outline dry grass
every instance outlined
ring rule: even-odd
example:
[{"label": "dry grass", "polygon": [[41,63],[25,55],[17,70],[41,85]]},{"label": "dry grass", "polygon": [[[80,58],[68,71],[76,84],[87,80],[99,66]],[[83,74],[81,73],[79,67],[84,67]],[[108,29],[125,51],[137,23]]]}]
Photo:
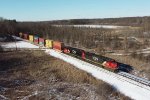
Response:
[{"label": "dry grass", "polygon": [[[39,87],[37,88],[43,89],[44,87],[48,88],[46,84],[56,84],[61,82],[65,82],[73,84],[88,84],[92,85],[97,88],[96,89],[97,92],[96,93],[102,97],[104,99],[108,99],[109,95],[121,98],[127,98],[118,92],[111,86],[107,84],[102,81],[96,79],[89,74],[76,68],[70,64],[67,63],[63,61],[50,56],[41,51],[18,51],[16,52],[10,52],[0,53],[0,56],[4,56],[1,58],[0,59],[0,86],[2,86],[8,88],[8,87],[12,89],[9,90],[5,92],[7,93],[2,94],[4,95],[15,100],[17,96],[29,95],[31,93],[29,92],[23,92],[22,94],[14,92],[15,90],[13,89],[16,89],[26,91],[36,90],[37,87],[29,89],[30,84],[26,84],[20,87],[20,84],[18,87],[18,84],[14,83],[14,80],[19,80],[23,79],[26,80],[33,82],[34,85],[36,81],[37,82],[40,81],[43,83],[42,87]],[[70,93],[71,93],[76,96],[79,95],[78,90],[77,90],[72,89],[67,91]],[[1,83],[9,84],[14,84],[12,85],[5,85]],[[128,100],[126,99],[120,99],[123,100]],[[1,74],[4,72],[5,72],[5,74]],[[82,95],[82,94],[83,93],[79,94]],[[68,90],[63,90],[66,91]]]},{"label": "dry grass", "polygon": [[132,67],[133,65],[133,69],[137,71],[139,71],[140,76],[141,76],[142,78],[145,73],[148,79],[149,78],[150,80],[150,68],[149,63],[147,63],[141,60],[133,58],[134,57],[128,56],[124,56],[110,55],[106,54],[106,56],[114,59],[120,62],[131,65]]},{"label": "dry grass", "polygon": [[[55,76],[57,80],[62,81],[64,81],[76,83],[85,83],[97,85],[101,83],[101,81],[97,80],[93,77],[87,73],[83,71],[79,70],[71,65],[72,64],[66,63],[63,61],[46,55],[46,54],[39,52],[33,52],[33,55],[37,57],[37,58],[33,60],[35,61],[30,62],[29,66],[31,66],[26,70],[24,71],[29,72],[28,74],[33,77],[38,77],[39,79],[39,77],[43,79],[46,77],[46,78],[51,76]],[[31,56],[30,59],[32,58]]]},{"label": "dry grass", "polygon": [[117,60],[118,61],[128,64],[134,67],[134,68],[142,71],[143,70],[148,70],[149,68],[146,64],[146,63],[140,60],[136,59],[132,58],[134,57],[128,56],[120,56],[114,55],[116,56],[112,55],[106,55]]}]

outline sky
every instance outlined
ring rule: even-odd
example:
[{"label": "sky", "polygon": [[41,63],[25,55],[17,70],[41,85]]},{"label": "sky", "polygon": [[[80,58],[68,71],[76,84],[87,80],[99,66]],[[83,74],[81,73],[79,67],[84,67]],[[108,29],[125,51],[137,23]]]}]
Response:
[{"label": "sky", "polygon": [[15,19],[18,21],[45,21],[54,20],[73,19],[78,19],[83,18],[81,19],[92,18],[107,18],[124,17],[143,16],[150,16],[150,0],[0,0],[0,17],[2,17],[8,19]]}]

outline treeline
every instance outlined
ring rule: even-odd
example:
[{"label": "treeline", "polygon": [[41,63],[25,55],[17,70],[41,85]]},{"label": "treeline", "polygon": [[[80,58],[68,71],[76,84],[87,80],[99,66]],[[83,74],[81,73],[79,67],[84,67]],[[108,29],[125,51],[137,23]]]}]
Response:
[{"label": "treeline", "polygon": [[[68,27],[56,27],[51,25],[58,23],[62,25],[61,21],[57,21],[53,22],[54,21],[48,22],[18,22],[15,20],[8,20],[1,18],[0,19],[0,34],[3,33],[13,34],[17,34],[20,32],[32,34],[34,34],[41,37],[47,38],[64,42],[65,44],[77,47],[82,47],[94,49],[98,51],[102,51],[105,49],[109,50],[118,49],[124,49],[124,45],[123,40],[120,39],[118,35],[115,34],[113,29],[95,28],[86,28]],[[129,23],[133,22],[134,23],[137,21],[138,24],[139,22],[144,23],[143,28],[141,32],[139,32],[139,36],[144,32],[149,32],[150,28],[148,27],[150,26],[149,17],[139,17],[140,20],[140,18],[142,19],[149,20],[144,22],[138,21],[137,20],[139,19],[129,18],[122,19],[124,18],[118,19],[101,19],[101,21],[100,23],[105,23],[105,25],[107,21],[107,24],[112,23],[118,22],[121,23],[125,22],[129,24]],[[99,21],[97,19],[85,20],[79,19],[81,20],[66,20],[62,23],[67,23],[78,24],[78,23],[82,24],[82,23],[86,24],[88,23],[92,23],[92,21],[95,21],[95,23],[99,23]],[[127,48],[131,48],[129,47],[136,49],[140,47],[140,45],[135,45],[138,43],[131,42],[129,43],[126,42],[127,45],[126,46]],[[131,33],[126,31],[126,33]],[[136,35],[138,32],[135,32]],[[133,44],[134,43],[134,46],[132,46]],[[128,19],[130,20],[128,21],[127,19]]]},{"label": "treeline", "polygon": [[150,59],[150,55],[146,55],[142,53],[138,54],[135,52],[134,51],[131,55],[131,57],[134,57],[132,58],[137,59],[146,63],[149,63]]},{"label": "treeline", "polygon": [[4,33],[13,34],[18,32],[19,31],[17,27],[18,22],[15,20],[7,20],[1,17],[0,18],[0,34]]},{"label": "treeline", "polygon": [[[57,27],[50,25],[52,24],[47,23],[43,23],[39,22],[40,23],[20,23],[17,25],[21,24],[21,26],[19,26],[19,29],[23,31],[20,32],[23,32],[38,35],[38,36],[50,39],[55,40],[61,41],[68,45],[77,47],[82,46],[80,47],[91,48],[97,48],[100,44],[104,44],[105,43],[101,43],[105,40],[106,44],[108,39],[109,42],[109,39],[107,38],[111,37],[113,30],[109,29],[105,29],[101,28],[102,29],[85,28],[68,27]],[[110,44],[111,40],[110,42],[107,44]]]},{"label": "treeline", "polygon": [[[100,28],[102,29],[84,28],[66,27],[55,27],[50,24],[51,23],[43,22],[17,22],[14,20],[2,20],[4,21],[0,21],[0,33],[17,34],[20,32],[32,34],[45,38],[61,41],[68,45],[77,47],[94,48],[99,48],[102,50],[103,50],[102,47],[106,47],[108,48],[105,44],[111,45],[114,46],[114,44],[110,43],[115,40],[111,39],[111,38],[113,34],[113,30],[111,29],[106,29]],[[119,47],[118,43],[117,46]]]},{"label": "treeline", "polygon": [[[0,30],[1,28],[0,32],[3,33],[14,33],[20,31],[27,31],[31,32],[32,31],[37,31],[38,29],[38,33],[40,31],[44,31],[45,27],[48,28],[46,27],[51,27],[51,25],[58,24],[74,24],[72,25],[79,24],[92,24],[96,25],[94,24],[109,25],[113,25],[130,26],[135,26],[142,27],[143,29],[143,31],[150,31],[150,17],[133,17],[117,18],[112,18],[96,19],[79,19],[63,20],[50,21],[36,22],[18,22],[15,20],[8,20],[1,17],[0,18]],[[44,28],[40,28],[42,27],[44,26]]]},{"label": "treeline", "polygon": [[105,25],[112,25],[127,26],[134,26],[141,27],[145,27],[149,28],[150,31],[150,17],[148,16],[145,17],[128,17],[116,18],[112,18],[96,19],[76,19],[66,20],[52,21],[49,23],[54,24],[74,24],[72,25],[77,24],[90,24]]}]

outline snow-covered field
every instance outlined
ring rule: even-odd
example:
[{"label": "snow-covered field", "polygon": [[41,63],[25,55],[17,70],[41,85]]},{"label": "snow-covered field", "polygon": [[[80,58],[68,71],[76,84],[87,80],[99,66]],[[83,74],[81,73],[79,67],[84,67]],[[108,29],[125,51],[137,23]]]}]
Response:
[{"label": "snow-covered field", "polygon": [[128,26],[121,26],[107,25],[54,25],[52,26],[61,27],[79,27],[92,28],[103,28],[114,29],[121,28],[130,27]]},{"label": "snow-covered field", "polygon": [[[89,73],[98,79],[102,80],[110,84],[116,88],[117,90],[126,95],[132,98],[132,99],[141,100],[149,100],[150,98],[150,87],[146,86],[136,82],[124,77],[118,75],[112,72],[110,72],[101,68],[95,66],[88,63],[72,57],[56,51],[51,49],[46,49],[46,53],[50,54],[50,55],[63,60],[75,66],[76,67]],[[21,41],[14,43],[9,43],[1,46],[4,48],[9,48],[16,47],[16,44],[18,48],[39,48],[39,47],[27,42],[28,41]]]}]

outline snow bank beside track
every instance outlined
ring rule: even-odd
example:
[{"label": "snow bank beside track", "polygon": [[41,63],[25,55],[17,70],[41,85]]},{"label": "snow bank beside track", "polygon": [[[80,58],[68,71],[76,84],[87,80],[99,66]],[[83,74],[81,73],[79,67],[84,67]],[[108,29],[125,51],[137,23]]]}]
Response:
[{"label": "snow bank beside track", "polygon": [[12,42],[8,43],[10,42],[6,43],[4,43],[0,46],[3,48],[39,48],[39,47],[30,43],[23,41],[18,41],[15,43],[16,42]]},{"label": "snow bank beside track", "polygon": [[23,48],[29,48],[34,49],[32,48],[36,49],[40,47],[30,43],[29,42],[28,40],[25,40],[19,37],[13,36],[12,37],[17,41],[11,42],[1,42],[1,46],[0,44],[1,48],[7,49],[10,48],[14,49],[13,48],[17,49],[16,48],[18,49]]},{"label": "snow bank beside track", "polygon": [[[134,99],[139,100],[149,100],[150,98],[150,87],[146,86],[132,80],[116,74],[114,73],[101,68],[88,63],[72,57],[56,51],[51,49],[46,49],[46,52],[52,56],[56,57],[57,58],[61,59],[73,65],[78,68],[83,70],[89,73],[98,79],[102,80],[112,85],[117,88],[120,92]],[[15,47],[22,48],[39,48],[39,46],[34,45],[30,43],[27,41],[22,40],[15,43],[13,42],[0,45],[4,48],[17,48]]]},{"label": "snow bank beside track", "polygon": [[64,54],[62,53],[60,53],[54,50],[46,50],[46,52],[55,57],[63,60],[73,65],[78,68],[83,70],[89,73],[98,79],[102,80],[114,86],[118,90],[122,93],[134,99],[139,100],[149,100],[150,96],[150,87],[144,85],[127,78],[124,77],[116,74],[112,72],[110,72],[106,70],[101,68],[88,63],[72,57]]}]

